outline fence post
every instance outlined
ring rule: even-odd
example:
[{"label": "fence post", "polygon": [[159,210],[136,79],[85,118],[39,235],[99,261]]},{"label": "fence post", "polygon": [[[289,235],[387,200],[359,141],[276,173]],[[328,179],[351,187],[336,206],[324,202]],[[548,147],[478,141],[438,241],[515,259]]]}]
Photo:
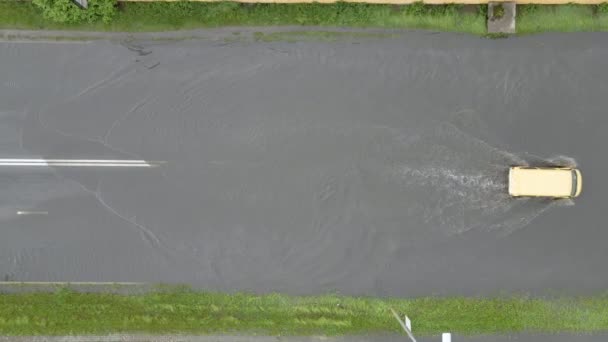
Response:
[{"label": "fence post", "polygon": [[411,331],[411,322],[407,316],[405,316],[405,322],[402,321],[399,316],[395,311],[393,308],[390,309],[393,315],[405,331],[410,339],[413,341],[411,342],[417,342]]},{"label": "fence post", "polygon": [[[412,330],[411,321],[407,315],[404,316],[404,321],[401,320],[401,319],[394,309],[390,308],[390,309],[392,313],[395,318],[399,323],[408,336],[412,341],[413,342],[417,342],[414,336],[413,335]],[[451,339],[451,333],[443,333],[442,336],[442,342],[452,342]]]}]

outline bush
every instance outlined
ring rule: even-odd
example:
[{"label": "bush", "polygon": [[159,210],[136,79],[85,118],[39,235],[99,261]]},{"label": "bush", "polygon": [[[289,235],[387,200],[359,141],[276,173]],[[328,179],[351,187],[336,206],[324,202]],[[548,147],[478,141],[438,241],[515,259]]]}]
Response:
[{"label": "bush", "polygon": [[535,4],[528,4],[524,5],[518,5],[517,8],[517,15],[522,15],[533,14],[539,12],[541,9],[541,5]]},{"label": "bush", "polygon": [[604,14],[608,14],[608,2],[604,2],[606,3],[599,4],[597,8],[597,12],[600,13]]},{"label": "bush", "polygon": [[88,0],[88,9],[83,9],[79,7],[70,0],[33,0],[33,3],[41,9],[45,18],[61,23],[80,23],[85,22],[92,23],[100,21],[107,23],[111,22],[116,14],[116,0]]},{"label": "bush", "polygon": [[487,17],[488,13],[488,5],[486,4],[481,4],[479,5],[478,6],[478,12],[481,16],[486,17]]},{"label": "bush", "polygon": [[493,18],[496,19],[501,19],[504,15],[505,13],[504,8],[502,4],[498,4],[494,6],[493,11]]},{"label": "bush", "polygon": [[418,1],[411,4],[405,6],[405,13],[409,15],[416,16],[437,16],[452,15],[457,14],[459,10],[463,7],[463,5],[457,4],[431,5],[424,4],[422,1]]}]

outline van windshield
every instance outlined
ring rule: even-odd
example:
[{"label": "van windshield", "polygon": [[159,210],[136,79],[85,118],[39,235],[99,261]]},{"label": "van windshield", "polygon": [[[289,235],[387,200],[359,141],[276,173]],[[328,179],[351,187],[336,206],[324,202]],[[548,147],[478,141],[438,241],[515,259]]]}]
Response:
[{"label": "van windshield", "polygon": [[577,174],[575,170],[573,170],[571,171],[572,177],[572,184],[571,197],[573,197],[576,195],[577,191],[577,183],[578,185],[577,178]]}]

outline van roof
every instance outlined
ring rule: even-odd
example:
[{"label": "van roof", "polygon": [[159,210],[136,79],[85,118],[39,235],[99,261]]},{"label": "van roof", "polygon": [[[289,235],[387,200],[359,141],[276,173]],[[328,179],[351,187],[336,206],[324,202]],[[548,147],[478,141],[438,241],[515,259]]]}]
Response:
[{"label": "van roof", "polygon": [[571,197],[573,188],[573,177],[571,169],[549,168],[531,168],[511,167],[509,174],[509,194],[516,196],[532,196],[555,197]]}]

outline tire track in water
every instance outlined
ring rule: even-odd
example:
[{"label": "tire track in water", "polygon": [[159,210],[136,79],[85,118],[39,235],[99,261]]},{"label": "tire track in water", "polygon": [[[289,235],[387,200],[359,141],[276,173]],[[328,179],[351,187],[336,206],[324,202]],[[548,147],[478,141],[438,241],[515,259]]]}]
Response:
[{"label": "tire track in water", "polygon": [[521,157],[494,147],[481,140],[471,136],[449,123],[439,122],[428,129],[420,142],[405,150],[404,155],[414,156],[410,162],[406,156],[403,164],[393,169],[390,175],[404,187],[419,187],[425,189],[429,195],[424,210],[419,213],[430,226],[449,235],[459,235],[473,230],[490,231],[498,230],[508,234],[524,227],[537,217],[552,207],[554,202],[532,201],[525,199],[514,199],[507,195],[507,171],[509,166],[530,164]]}]

